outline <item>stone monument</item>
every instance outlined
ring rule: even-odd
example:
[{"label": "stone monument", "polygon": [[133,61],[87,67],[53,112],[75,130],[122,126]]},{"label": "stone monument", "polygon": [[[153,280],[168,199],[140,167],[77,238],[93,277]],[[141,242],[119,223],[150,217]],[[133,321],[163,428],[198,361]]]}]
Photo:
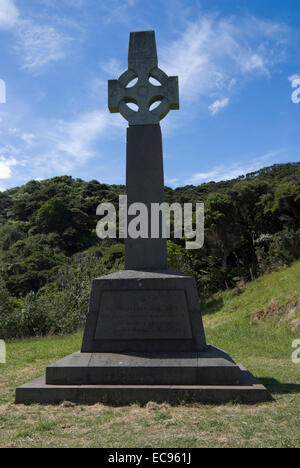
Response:
[{"label": "stone monument", "polygon": [[[195,280],[191,277],[167,269],[167,242],[162,236],[156,239],[148,238],[126,239],[125,250],[125,270],[95,279],[92,286],[89,310],[85,328],[81,352],[75,353],[46,368],[46,376],[16,389],[16,403],[38,402],[43,403],[64,401],[87,402],[108,401],[118,405],[137,401],[144,403],[150,400],[176,402],[187,398],[191,400],[213,402],[224,402],[238,398],[247,402],[266,400],[267,394],[266,389],[256,381],[250,373],[234,363],[226,353],[206,343]],[[149,209],[152,203],[162,203],[164,199],[164,183],[161,129],[159,123],[171,109],[179,109],[178,78],[167,76],[158,66],[155,37],[154,31],[130,33],[128,70],[116,80],[108,81],[109,111],[120,112],[128,122],[127,138],[126,187],[129,205],[136,202],[143,202]],[[137,112],[131,109],[127,103],[135,103],[138,107]],[[150,108],[155,101],[161,102],[154,110]],[[131,88],[128,83],[137,78],[137,82]],[[151,77],[158,81],[158,86],[150,82]]]}]

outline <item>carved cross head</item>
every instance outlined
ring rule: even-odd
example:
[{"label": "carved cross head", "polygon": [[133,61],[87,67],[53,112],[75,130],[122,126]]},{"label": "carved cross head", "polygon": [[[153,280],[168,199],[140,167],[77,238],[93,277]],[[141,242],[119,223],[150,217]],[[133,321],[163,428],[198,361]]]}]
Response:
[{"label": "carved cross head", "polygon": [[[179,109],[179,100],[178,77],[168,77],[158,66],[155,36],[154,31],[130,32],[130,37],[128,63],[128,70],[121,75],[118,80],[108,80],[108,106],[111,113],[120,113],[128,121],[130,125],[137,125],[156,124],[167,115],[170,109]],[[131,103],[137,105],[137,110],[133,110],[126,104]],[[151,106],[156,102],[160,104],[156,107],[150,110]],[[151,78],[154,78],[155,83],[151,82]],[[133,86],[129,85],[136,80]]]}]

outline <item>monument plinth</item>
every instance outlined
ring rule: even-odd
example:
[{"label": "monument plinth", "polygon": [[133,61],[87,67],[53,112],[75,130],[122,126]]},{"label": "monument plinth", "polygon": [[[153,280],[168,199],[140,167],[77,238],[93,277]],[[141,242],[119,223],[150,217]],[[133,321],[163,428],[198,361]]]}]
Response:
[{"label": "monument plinth", "polygon": [[[77,403],[106,401],[115,404],[126,404],[138,401],[143,404],[150,400],[175,402],[185,399],[207,402],[224,402],[238,398],[244,402],[263,401],[267,398],[266,389],[256,381],[250,373],[234,363],[227,353],[206,344],[195,279],[167,269],[167,240],[161,235],[151,239],[151,203],[164,203],[164,182],[162,140],[159,122],[172,109],[179,109],[178,78],[168,76],[158,68],[155,37],[153,31],[130,33],[128,70],[116,80],[110,80],[108,87],[110,112],[119,112],[128,120],[127,141],[126,187],[129,207],[136,203],[143,203],[148,209],[149,236],[145,238],[127,238],[125,244],[125,270],[93,280],[90,302],[81,351],[73,354],[46,368],[46,376],[16,389],[16,403],[73,401]],[[131,109],[127,103],[135,103],[138,107],[137,112]],[[131,88],[128,83],[137,78],[137,82]],[[157,100],[159,104],[155,109],[151,107]],[[158,85],[151,82],[151,77],[157,80]],[[157,230],[162,233],[162,223]]]},{"label": "monument plinth", "polygon": [[168,271],[162,272],[153,270],[149,271],[127,270],[94,280],[92,290],[89,310],[82,347],[82,352],[153,353],[164,353],[193,352],[202,351],[206,345],[195,282],[193,278]]}]

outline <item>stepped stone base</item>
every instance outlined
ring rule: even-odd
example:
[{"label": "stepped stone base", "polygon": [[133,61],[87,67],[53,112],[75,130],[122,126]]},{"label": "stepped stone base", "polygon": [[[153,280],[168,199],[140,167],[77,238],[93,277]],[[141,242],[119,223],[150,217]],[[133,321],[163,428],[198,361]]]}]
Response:
[{"label": "stepped stone base", "polygon": [[46,383],[52,385],[161,385],[234,385],[238,383],[239,369],[226,353],[212,346],[207,346],[204,351],[196,353],[178,353],[124,354],[102,353],[75,353],[46,368]]},{"label": "stepped stone base", "polygon": [[197,290],[194,278],[170,271],[147,271],[125,270],[120,272],[95,279],[92,287],[89,311],[81,351],[73,354],[46,368],[46,375],[17,389],[16,394],[16,403],[56,403],[67,400],[79,403],[105,402],[118,405],[138,402],[144,404],[150,401],[177,403],[185,400],[203,402],[222,403],[237,399],[247,402],[265,401],[268,397],[266,389],[256,381],[251,374],[234,363],[228,354],[212,346],[207,345],[200,311]]},{"label": "stepped stone base", "polygon": [[173,404],[177,404],[183,402],[222,403],[237,400],[242,403],[254,403],[268,401],[270,397],[265,387],[257,382],[250,372],[239,366],[239,384],[226,386],[206,385],[154,385],[152,386],[144,385],[50,385],[45,383],[45,377],[39,378],[21,387],[17,388],[16,395],[16,404],[26,404],[35,403],[46,404],[59,403],[65,401],[69,401],[80,404],[91,404],[101,402],[106,404],[119,405],[126,405],[137,402],[141,404],[145,404],[150,401],[154,401],[159,403],[166,402]]},{"label": "stepped stone base", "polygon": [[236,365],[226,353],[212,346],[207,346],[204,351],[198,353],[154,354],[75,353],[46,368],[46,375],[17,389],[16,394],[16,403],[56,403],[66,400],[78,403],[86,403],[105,402],[113,404],[129,404],[137,401],[143,404],[151,401],[176,403],[185,400],[192,401],[222,403],[237,399],[246,402],[258,402],[268,400],[268,394],[264,386],[258,383],[251,374],[240,366]]}]

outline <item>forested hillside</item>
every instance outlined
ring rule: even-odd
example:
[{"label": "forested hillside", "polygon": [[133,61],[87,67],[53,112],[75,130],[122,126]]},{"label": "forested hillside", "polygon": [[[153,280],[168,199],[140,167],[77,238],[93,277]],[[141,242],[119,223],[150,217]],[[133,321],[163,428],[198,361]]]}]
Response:
[{"label": "forested hillside", "polygon": [[[100,183],[95,180],[88,182],[67,176],[41,181],[30,181],[26,185],[8,190],[0,194],[0,338],[7,338],[38,334],[70,332],[82,325],[85,316],[92,277],[123,267],[124,245],[118,240],[99,240],[96,235],[96,209],[99,203],[112,202],[117,206],[119,194],[125,193],[125,187]],[[237,287],[241,281],[246,281],[300,258],[300,163],[273,166],[234,180],[173,189],[165,187],[166,201],[170,203],[205,202],[205,244],[201,250],[188,251],[184,249],[185,241],[178,239],[168,242],[169,267],[192,274],[196,277],[200,296],[203,301],[218,290]]]}]

